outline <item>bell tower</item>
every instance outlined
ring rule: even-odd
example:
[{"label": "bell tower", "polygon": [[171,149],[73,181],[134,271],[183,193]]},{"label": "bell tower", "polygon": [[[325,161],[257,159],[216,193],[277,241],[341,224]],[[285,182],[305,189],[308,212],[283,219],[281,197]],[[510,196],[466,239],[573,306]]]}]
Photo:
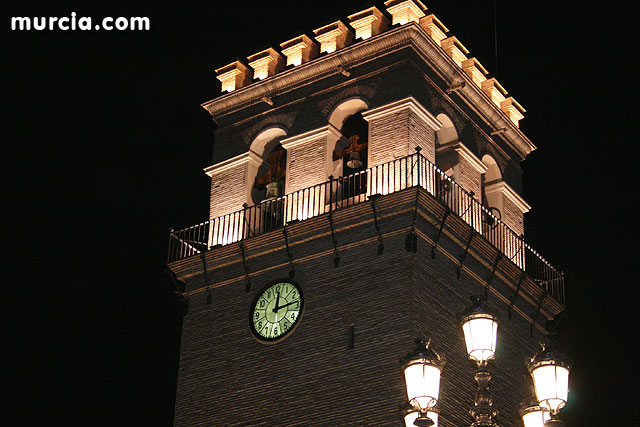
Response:
[{"label": "bell tower", "polygon": [[[525,242],[523,216],[530,208],[522,195],[521,161],[536,147],[518,127],[526,111],[420,0],[388,0],[381,6],[373,6],[216,69],[223,94],[202,104],[216,123],[214,161],[204,172],[211,178],[210,217],[197,225],[170,232],[169,265],[185,305],[174,425],[329,426],[403,426],[405,415],[421,425],[523,425],[519,405],[532,397],[532,378],[523,361],[538,351],[538,342],[547,335],[546,324],[564,311],[564,276]],[[428,366],[439,371],[438,395],[411,399],[404,372],[417,359],[437,361]],[[495,342],[489,349],[472,350],[468,341],[474,330],[467,321],[489,318]],[[487,317],[477,309],[480,302],[492,315]],[[424,415],[415,411],[425,401]]]}]

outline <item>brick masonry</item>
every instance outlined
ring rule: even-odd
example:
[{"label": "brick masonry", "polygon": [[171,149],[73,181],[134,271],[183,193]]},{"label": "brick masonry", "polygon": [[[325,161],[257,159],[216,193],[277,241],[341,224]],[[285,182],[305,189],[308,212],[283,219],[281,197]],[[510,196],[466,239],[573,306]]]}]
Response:
[{"label": "brick masonry", "polygon": [[211,181],[210,214],[211,219],[234,212],[242,208],[242,204],[247,202],[246,191],[247,186],[253,183],[248,183],[247,174],[247,162],[235,165],[222,171],[213,174]]},{"label": "brick masonry", "polygon": [[[443,210],[424,190],[420,190],[416,228],[419,237],[417,253],[406,252],[404,242],[414,214],[416,188],[382,197],[376,207],[385,252],[378,256],[378,242],[371,203],[363,203],[333,213],[341,266],[334,268],[329,223],[326,214],[287,227],[295,277],[304,290],[306,307],[298,328],[282,342],[266,346],[253,337],[249,328],[249,311],[257,292],[270,280],[288,277],[289,263],[281,229],[246,241],[245,251],[252,285],[250,293],[245,292],[246,278],[237,243],[211,250],[204,256],[213,303],[207,305],[202,259],[198,256],[172,263],[171,267],[185,283],[190,308],[184,320],[177,396],[175,425],[258,426],[354,426],[371,425],[402,426],[398,409],[406,400],[399,359],[411,349],[414,336],[431,336],[434,348],[448,357],[441,384],[441,426],[450,427],[471,424],[467,411],[472,406],[474,391],[473,368],[466,359],[463,335],[457,322],[471,295],[483,291],[495,252],[480,236],[474,239],[459,280],[455,274],[470,228],[458,217],[447,221],[434,260],[430,253]],[[490,303],[501,315],[497,359],[491,368],[495,407],[500,410],[499,423],[503,426],[519,426],[518,405],[527,395],[531,384],[523,359],[533,354],[542,335],[538,325],[529,336],[531,317],[540,290],[528,278],[516,302],[512,319],[508,319],[507,308],[519,275],[517,266],[503,259],[491,284]],[[552,317],[562,307],[547,297],[539,321]],[[347,349],[348,325],[355,327],[355,348]]]}]

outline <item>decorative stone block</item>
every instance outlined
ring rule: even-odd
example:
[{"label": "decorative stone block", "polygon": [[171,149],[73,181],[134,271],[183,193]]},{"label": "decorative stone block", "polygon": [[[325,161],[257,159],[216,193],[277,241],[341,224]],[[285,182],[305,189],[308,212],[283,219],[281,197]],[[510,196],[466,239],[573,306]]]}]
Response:
[{"label": "decorative stone block", "polygon": [[285,57],[274,49],[271,46],[270,48],[255,54],[248,57],[250,67],[254,69],[253,78],[260,80],[273,75],[285,68]]},{"label": "decorative stone block", "polygon": [[387,7],[387,11],[392,15],[392,25],[398,24],[403,25],[409,22],[419,22],[420,18],[424,16],[424,12],[427,8],[423,3],[418,0],[388,0],[384,2]]},{"label": "decorative stone block", "polygon": [[482,82],[486,80],[486,76],[488,72],[475,57],[462,61],[462,67],[465,72],[473,81],[478,87],[481,87]]},{"label": "decorative stone block", "polygon": [[486,95],[500,108],[502,103],[505,99],[507,92],[498,82],[495,78],[491,78],[486,80],[481,83],[481,88]]},{"label": "decorative stone block", "polygon": [[349,44],[353,41],[353,33],[342,21],[338,20],[338,21],[314,30],[315,38],[320,44],[320,53],[330,53],[342,48]]},{"label": "decorative stone block", "polygon": [[513,97],[509,97],[502,101],[500,106],[502,111],[505,112],[512,122],[519,128],[519,120],[523,119],[526,111]]},{"label": "decorative stone block", "polygon": [[441,41],[441,45],[449,57],[450,56],[458,65],[458,66],[462,67],[463,61],[467,60],[467,56],[466,56],[469,52],[455,36],[451,36]]},{"label": "decorative stone block", "polygon": [[236,60],[230,64],[215,70],[217,74],[217,79],[222,82],[221,92],[230,92],[248,84],[251,82],[251,72],[248,66],[240,60]]},{"label": "decorative stone block", "polygon": [[355,39],[366,39],[376,35],[384,31],[388,28],[389,22],[388,18],[377,8],[375,6],[348,16],[351,25],[355,30]]},{"label": "decorative stone block", "polygon": [[427,33],[430,37],[440,45],[441,45],[442,40],[446,38],[446,34],[449,30],[433,13],[423,17],[419,19],[419,24]]},{"label": "decorative stone block", "polygon": [[282,52],[287,57],[286,65],[288,66],[292,65],[297,66],[310,61],[316,57],[318,52],[318,44],[306,35],[302,35],[285,42],[281,44]]}]

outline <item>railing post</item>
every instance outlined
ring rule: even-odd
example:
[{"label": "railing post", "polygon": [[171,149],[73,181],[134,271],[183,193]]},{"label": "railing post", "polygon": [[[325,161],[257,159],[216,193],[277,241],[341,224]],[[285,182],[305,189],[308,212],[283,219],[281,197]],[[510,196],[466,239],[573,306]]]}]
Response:
[{"label": "railing post", "polygon": [[415,149],[416,153],[416,172],[418,176],[418,187],[421,187],[421,178],[420,161],[420,157],[421,147],[416,145]]},{"label": "railing post", "polygon": [[173,253],[172,255],[173,250],[174,230],[173,228],[169,228],[169,242],[168,253],[167,258],[169,262],[173,261]]},{"label": "railing post", "polygon": [[329,178],[329,212],[332,212],[333,194],[333,175],[330,175]]},{"label": "railing post", "polygon": [[244,240],[245,237],[247,233],[246,234],[247,220],[247,215],[248,205],[245,201],[242,206],[243,206],[243,210],[242,227],[242,233],[240,239],[240,240]]}]

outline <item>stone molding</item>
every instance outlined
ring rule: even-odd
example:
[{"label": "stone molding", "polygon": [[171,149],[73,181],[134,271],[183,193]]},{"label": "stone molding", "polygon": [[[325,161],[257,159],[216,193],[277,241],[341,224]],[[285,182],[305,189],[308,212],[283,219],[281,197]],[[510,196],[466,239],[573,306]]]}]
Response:
[{"label": "stone molding", "polygon": [[460,158],[461,158],[470,164],[478,173],[482,174],[486,172],[488,168],[470,149],[461,142],[457,141],[447,145],[439,147],[443,151],[456,151]]},{"label": "stone molding", "polygon": [[304,144],[309,141],[328,136],[333,133],[337,133],[340,135],[339,131],[337,131],[333,125],[327,125],[301,134],[289,137],[280,141],[282,147],[288,150]]},{"label": "stone molding", "polygon": [[425,122],[436,131],[442,127],[442,123],[431,113],[427,110],[413,97],[408,97],[403,99],[378,107],[365,111],[362,114],[366,121],[370,121],[393,114],[400,111],[409,110],[416,114]]},{"label": "stone molding", "polygon": [[513,203],[514,203],[519,210],[524,214],[530,211],[531,207],[523,198],[504,181],[498,181],[485,186],[485,194],[493,194],[497,193],[501,194]]},{"label": "stone molding", "polygon": [[463,81],[468,83],[456,91],[462,100],[478,113],[489,126],[496,129],[507,129],[498,136],[519,153],[521,159],[537,148],[495,103],[473,81],[418,24],[412,22],[357,43],[294,68],[286,70],[271,77],[238,89],[202,104],[205,109],[211,114],[214,120],[230,113],[260,102],[262,97],[285,92],[332,75],[339,74],[339,68],[348,68],[385,53],[393,51],[405,46],[410,46],[425,59],[426,63],[445,81]]},{"label": "stone molding", "polygon": [[252,152],[253,151],[248,151],[232,158],[216,164],[207,167],[203,169],[206,175],[210,177],[216,174],[238,166],[248,162],[251,159],[252,155],[257,156],[258,155]]}]

